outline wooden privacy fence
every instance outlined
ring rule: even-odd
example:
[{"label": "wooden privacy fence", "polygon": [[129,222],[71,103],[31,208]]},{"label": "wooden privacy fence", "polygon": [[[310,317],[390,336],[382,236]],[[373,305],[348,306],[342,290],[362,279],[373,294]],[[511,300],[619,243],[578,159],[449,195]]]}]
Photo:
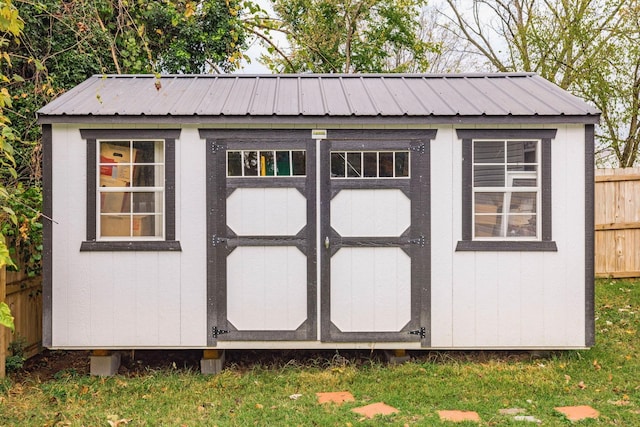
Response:
[{"label": "wooden privacy fence", "polygon": [[15,320],[15,334],[6,328],[0,328],[0,378],[4,373],[5,369],[4,362],[8,352],[8,348],[11,342],[16,341],[22,343],[25,355],[28,358],[36,354],[41,350],[42,340],[42,277],[29,278],[23,272],[5,272],[3,267],[0,273],[0,301],[4,300],[10,308]]},{"label": "wooden privacy fence", "polygon": [[626,168],[624,169],[597,169],[595,173],[595,269],[596,277],[628,278],[635,277],[640,277],[640,168]]}]

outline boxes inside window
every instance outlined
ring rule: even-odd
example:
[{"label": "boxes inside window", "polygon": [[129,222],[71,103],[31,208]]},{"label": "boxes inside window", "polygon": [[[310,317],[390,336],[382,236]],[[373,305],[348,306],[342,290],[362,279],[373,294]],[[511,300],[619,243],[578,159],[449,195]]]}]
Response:
[{"label": "boxes inside window", "polygon": [[137,149],[131,149],[128,144],[125,146],[106,143],[100,143],[100,175],[122,180],[131,183],[131,163],[135,161],[137,153]]},{"label": "boxes inside window", "polygon": [[129,237],[131,236],[138,237],[149,236],[147,237],[155,236],[155,215],[101,215],[101,237]]}]

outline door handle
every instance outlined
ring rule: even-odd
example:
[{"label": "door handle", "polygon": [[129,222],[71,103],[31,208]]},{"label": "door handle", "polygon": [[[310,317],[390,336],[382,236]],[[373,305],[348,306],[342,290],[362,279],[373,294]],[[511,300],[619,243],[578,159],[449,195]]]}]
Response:
[{"label": "door handle", "polygon": [[330,240],[328,236],[326,237],[325,238],[324,245],[326,249],[329,249],[330,245]]}]

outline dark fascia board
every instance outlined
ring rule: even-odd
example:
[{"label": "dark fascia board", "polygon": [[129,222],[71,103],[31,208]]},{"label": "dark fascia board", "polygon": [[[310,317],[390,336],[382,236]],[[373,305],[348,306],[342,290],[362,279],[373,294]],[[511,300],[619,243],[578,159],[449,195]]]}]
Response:
[{"label": "dark fascia board", "polygon": [[116,115],[60,115],[52,116],[38,115],[38,123],[43,124],[135,124],[197,124],[201,125],[210,124],[274,124],[316,125],[321,124],[349,125],[392,124],[410,125],[425,124],[512,124],[516,123],[531,124],[598,124],[600,120],[600,115],[514,116],[515,115],[499,116],[438,116],[434,115],[426,116],[226,116],[222,115],[214,116],[197,115],[181,116],[164,115],[157,116],[138,115],[134,116]]}]

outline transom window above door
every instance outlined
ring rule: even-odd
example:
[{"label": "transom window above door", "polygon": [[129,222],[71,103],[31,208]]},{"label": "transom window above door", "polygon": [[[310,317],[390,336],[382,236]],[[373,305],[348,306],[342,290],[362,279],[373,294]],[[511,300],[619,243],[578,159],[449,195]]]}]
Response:
[{"label": "transom window above door", "polygon": [[303,150],[231,150],[227,152],[227,177],[286,177],[297,176],[302,177],[306,176],[306,152]]},{"label": "transom window above door", "polygon": [[409,151],[332,151],[330,156],[331,160],[331,178],[336,179],[345,178],[354,179],[410,178],[410,160]]}]

